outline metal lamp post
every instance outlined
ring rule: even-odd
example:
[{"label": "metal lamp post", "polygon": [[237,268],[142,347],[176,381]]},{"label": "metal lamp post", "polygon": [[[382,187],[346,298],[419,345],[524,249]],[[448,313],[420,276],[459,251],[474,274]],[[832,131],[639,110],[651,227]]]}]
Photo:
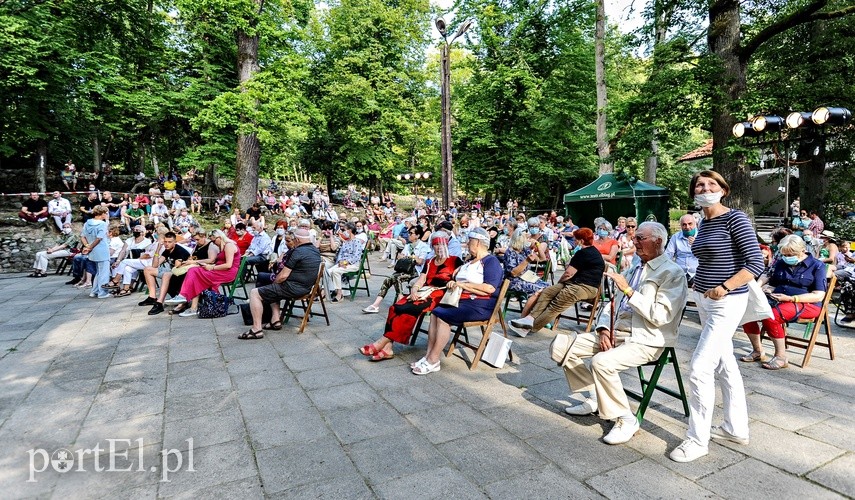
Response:
[{"label": "metal lamp post", "polygon": [[454,180],[452,164],[451,139],[451,126],[450,122],[451,116],[450,93],[450,45],[470,28],[473,20],[468,20],[461,24],[452,38],[448,40],[445,19],[439,18],[434,22],[445,43],[441,46],[441,63],[440,67],[441,85],[441,122],[442,194],[443,207],[448,208],[454,196]]}]

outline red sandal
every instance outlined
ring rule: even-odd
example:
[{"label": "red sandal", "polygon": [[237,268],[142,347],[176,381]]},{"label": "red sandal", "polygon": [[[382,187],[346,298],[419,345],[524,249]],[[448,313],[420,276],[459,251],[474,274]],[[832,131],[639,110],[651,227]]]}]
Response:
[{"label": "red sandal", "polygon": [[383,350],[380,350],[369,359],[369,360],[373,362],[377,362],[385,360],[395,358],[394,353],[389,353]]},{"label": "red sandal", "polygon": [[358,349],[360,353],[366,356],[373,356],[377,354],[379,352],[373,344],[368,344]]}]

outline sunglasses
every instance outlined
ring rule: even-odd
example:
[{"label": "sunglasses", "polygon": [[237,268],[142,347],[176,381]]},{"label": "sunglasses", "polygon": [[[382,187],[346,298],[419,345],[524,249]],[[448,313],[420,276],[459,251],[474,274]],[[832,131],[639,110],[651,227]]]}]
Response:
[{"label": "sunglasses", "polygon": [[628,225],[625,227],[630,228],[635,228],[638,226],[634,225]]}]

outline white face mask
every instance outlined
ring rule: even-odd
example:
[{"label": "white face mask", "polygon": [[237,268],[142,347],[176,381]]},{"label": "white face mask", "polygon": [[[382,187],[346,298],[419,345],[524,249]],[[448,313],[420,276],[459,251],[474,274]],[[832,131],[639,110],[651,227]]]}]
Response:
[{"label": "white face mask", "polygon": [[72,231],[72,229],[70,228],[63,228],[62,232],[65,234],[70,234]]},{"label": "white face mask", "polygon": [[694,200],[697,205],[703,208],[710,207],[719,203],[723,195],[723,190],[718,192],[714,192],[697,194],[694,196]]},{"label": "white face mask", "polygon": [[276,233],[277,235],[282,236],[286,233],[286,231],[285,229],[280,227],[276,229]]}]

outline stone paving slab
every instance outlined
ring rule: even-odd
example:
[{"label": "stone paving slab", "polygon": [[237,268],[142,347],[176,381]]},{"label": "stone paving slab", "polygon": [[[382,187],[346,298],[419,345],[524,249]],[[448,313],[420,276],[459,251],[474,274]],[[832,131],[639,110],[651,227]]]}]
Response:
[{"label": "stone paving slab", "polygon": [[[146,498],[750,498],[773,495],[785,498],[834,498],[855,496],[855,381],[855,331],[834,327],[836,360],[830,361],[827,350],[817,348],[808,368],[800,368],[801,351],[791,350],[792,368],[771,373],[754,363],[740,365],[748,395],[751,445],[710,443],[710,455],[690,464],[675,464],[666,454],[684,438],[687,423],[678,400],[656,394],[640,431],[626,446],[608,446],[601,441],[612,425],[593,416],[570,418],[562,412],[571,399],[562,371],[548,357],[549,332],[512,339],[515,358],[499,370],[483,363],[469,371],[470,351],[458,349],[442,361],[442,371],[425,377],[411,376],[407,365],[423,356],[427,338],[420,336],[415,346],[397,346],[395,359],[372,364],[356,350],[380,335],[386,317],[360,313],[368,301],[363,292],[355,302],[327,303],[331,326],[316,318],[301,335],[293,323],[256,341],[240,341],[235,337],[245,329],[238,315],[212,320],[146,315],[148,308],[136,306],[141,296],[102,300],[89,299],[85,293],[63,285],[63,276],[34,281],[19,275],[1,275],[0,284],[0,382],[0,490],[3,498],[87,498],[112,496]],[[90,451],[76,464],[86,471],[57,472],[37,454],[35,480],[30,482],[29,452],[39,449],[48,453]],[[699,332],[697,313],[687,312],[676,351],[687,382],[688,362]],[[133,472],[94,472],[95,458],[105,465],[112,440],[117,467],[132,466]],[[376,291],[387,270],[376,262],[371,289]],[[748,352],[747,339],[740,332],[734,341],[737,352]],[[627,386],[638,387],[634,372],[621,375]],[[661,382],[673,385],[675,376],[666,369]],[[715,422],[722,417],[718,393]]]}]

